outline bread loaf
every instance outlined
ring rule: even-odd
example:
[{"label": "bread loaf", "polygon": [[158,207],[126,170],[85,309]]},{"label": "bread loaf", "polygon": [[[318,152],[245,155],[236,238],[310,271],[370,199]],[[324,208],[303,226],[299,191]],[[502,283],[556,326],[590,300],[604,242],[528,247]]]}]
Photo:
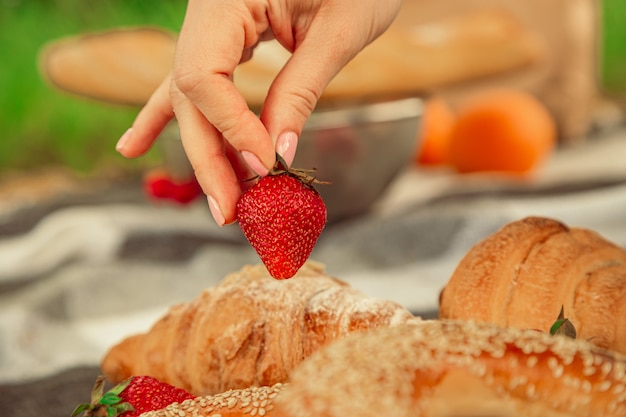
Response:
[{"label": "bread loaf", "polygon": [[321,348],[294,369],[288,384],[228,392],[216,396],[200,397],[147,414],[143,417],[182,417],[219,415],[223,417],[265,416],[270,417],[343,417],[347,416],[442,417],[495,416],[518,417],[613,417],[626,415],[626,357],[615,352],[607,351],[587,342],[530,330],[497,327],[491,324],[444,320],[422,321],[415,319],[414,323],[356,333]]},{"label": "bread loaf", "polygon": [[440,301],[440,318],[473,320],[493,323],[502,326],[548,330],[558,317],[561,308],[577,330],[578,336],[599,346],[626,353],[626,251],[593,231],[581,228],[569,227],[558,221],[546,218],[530,217],[508,224],[470,249],[461,261],[441,294]]},{"label": "bread loaf", "polygon": [[194,399],[172,404],[162,409],[144,413],[140,417],[190,417],[207,416],[232,417],[273,416],[274,402],[288,384],[277,383],[271,386],[252,387],[248,388],[231,390],[219,394],[199,397]]},{"label": "bread loaf", "polygon": [[276,401],[276,416],[284,417],[333,416],[455,417],[486,416],[529,417],[624,416],[626,412],[626,357],[599,348],[587,342],[530,330],[500,328],[490,324],[439,320],[385,329],[377,329],[338,341],[314,354],[293,372],[289,385]]},{"label": "bread loaf", "polygon": [[149,375],[196,395],[216,394],[228,390],[275,384],[286,380],[290,370],[320,347],[353,331],[400,324],[412,319],[413,315],[398,303],[370,298],[341,281],[326,275],[322,266],[308,261],[293,279],[282,281],[274,280],[262,265],[245,267],[238,272],[231,274],[215,287],[206,290],[191,302],[174,306],[147,333],[131,336],[110,349],[101,363],[102,371],[111,382],[116,383],[134,375]]}]

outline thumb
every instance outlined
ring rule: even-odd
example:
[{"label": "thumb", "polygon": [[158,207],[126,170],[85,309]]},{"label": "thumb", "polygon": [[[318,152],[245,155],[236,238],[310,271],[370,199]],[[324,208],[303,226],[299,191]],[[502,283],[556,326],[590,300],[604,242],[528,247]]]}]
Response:
[{"label": "thumb", "polygon": [[276,77],[269,89],[260,117],[275,145],[276,151],[290,165],[294,158],[298,139],[307,120],[311,114],[328,83],[354,55],[354,51],[349,51],[338,45],[329,45],[327,40],[322,46],[312,42],[303,42],[294,52]]}]

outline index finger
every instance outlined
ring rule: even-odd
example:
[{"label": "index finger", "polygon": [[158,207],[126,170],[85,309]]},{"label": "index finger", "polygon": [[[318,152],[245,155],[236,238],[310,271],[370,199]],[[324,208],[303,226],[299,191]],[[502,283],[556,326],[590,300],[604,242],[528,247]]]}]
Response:
[{"label": "index finger", "polygon": [[232,82],[232,75],[240,60],[245,49],[253,46],[266,29],[263,21],[257,22],[248,8],[237,1],[225,6],[223,0],[190,0],[178,44],[175,61],[173,80],[180,91],[188,98],[235,149],[250,152],[258,157],[266,168],[270,168],[275,162],[274,146],[267,130],[258,117],[249,107],[245,99]]}]

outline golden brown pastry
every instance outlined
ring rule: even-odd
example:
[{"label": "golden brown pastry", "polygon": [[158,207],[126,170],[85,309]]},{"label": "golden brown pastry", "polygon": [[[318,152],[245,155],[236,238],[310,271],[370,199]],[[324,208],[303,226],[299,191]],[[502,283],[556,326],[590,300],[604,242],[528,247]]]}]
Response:
[{"label": "golden brown pastry", "polygon": [[201,416],[240,417],[261,416],[272,417],[274,408],[274,402],[288,384],[278,383],[271,386],[253,387],[241,389],[231,390],[215,395],[202,396],[179,403],[175,403],[159,410],[143,413],[140,417],[196,417]]},{"label": "golden brown pastry", "polygon": [[112,103],[138,106],[145,104],[154,91],[171,70],[174,59],[177,35],[165,29],[145,26],[147,27],[120,27],[99,32],[88,33],[56,39],[46,44],[39,53],[39,69],[43,78],[53,86],[74,94]]},{"label": "golden brown pastry", "polygon": [[415,319],[414,323],[356,333],[323,347],[300,364],[293,372],[288,384],[266,388],[230,392],[212,397],[202,397],[147,414],[143,417],[182,417],[219,415],[223,417],[239,417],[261,415],[269,417],[343,417],[347,416],[372,417],[388,416],[401,417],[565,417],[594,416],[613,417],[626,415],[626,356],[600,348],[588,342],[531,330],[500,328],[491,324],[444,320],[422,321]]},{"label": "golden brown pastry", "polygon": [[626,353],[626,251],[592,231],[579,228],[570,228],[560,222],[548,218],[529,217],[505,226],[473,247],[460,262],[440,297],[440,318],[467,319],[492,323],[502,326],[548,330],[557,318],[563,305],[565,315],[575,327],[579,337],[599,346]]},{"label": "golden brown pastry", "polygon": [[[319,100],[318,107],[334,107],[337,103],[359,101],[419,94],[433,89],[482,77],[510,72],[541,61],[545,53],[544,41],[531,31],[510,12],[502,8],[483,8],[475,11],[462,11],[441,18],[417,23],[414,16],[401,24],[394,23],[388,30],[350,61],[327,86]],[[235,83],[245,97],[252,108],[258,108],[263,104],[270,84],[290,55],[277,41],[260,44],[251,60],[239,66],[235,72]]]},{"label": "golden brown pastry", "polygon": [[238,272],[229,275],[218,285],[204,291],[192,302],[175,306],[146,333],[129,337],[110,349],[100,365],[109,380],[116,383],[132,375],[148,375],[182,388],[195,395],[220,393],[227,390],[275,384],[286,380],[289,371],[322,345],[358,330],[400,324],[412,319],[413,315],[398,303],[370,298],[341,281],[326,275],[322,266],[308,261],[293,279],[283,281],[273,280],[262,265],[245,267]]},{"label": "golden brown pastry", "polygon": [[385,329],[378,329],[339,341],[313,355],[293,372],[289,385],[276,403],[276,416],[381,416],[385,415],[425,417],[480,416],[542,416],[623,416],[626,412],[626,357],[603,350],[587,342],[530,330],[500,328],[489,324],[437,320]]}]

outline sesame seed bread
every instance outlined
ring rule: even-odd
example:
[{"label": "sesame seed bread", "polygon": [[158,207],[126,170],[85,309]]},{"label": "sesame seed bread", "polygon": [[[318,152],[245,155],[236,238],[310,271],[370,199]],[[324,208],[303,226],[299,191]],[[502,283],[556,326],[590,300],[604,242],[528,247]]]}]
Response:
[{"label": "sesame seed bread", "polygon": [[472,247],[460,262],[442,293],[440,299],[440,318],[473,320],[493,323],[499,326],[548,330],[557,318],[562,305],[565,315],[575,327],[579,337],[604,348],[626,353],[626,251],[621,247],[605,239],[594,231],[572,227],[551,219],[536,217],[529,217],[508,224]]},{"label": "sesame seed bread", "polygon": [[489,416],[525,417],[598,416],[626,416],[626,357],[597,347],[587,342],[530,330],[500,328],[490,324],[479,324],[463,321],[435,320],[384,329],[377,329],[340,340],[312,355],[293,372],[289,385],[276,401],[276,417],[337,416],[452,417]]},{"label": "sesame seed bread", "polygon": [[292,279],[281,281],[272,278],[263,265],[249,266],[227,276],[216,286],[205,290],[193,301],[174,306],[145,333],[131,336],[111,348],[105,356],[101,364],[102,371],[111,382],[117,383],[133,375],[150,375],[160,380],[182,388],[195,395],[211,395],[233,389],[272,385],[286,380],[289,372],[305,358],[322,346],[352,332],[383,326],[399,325],[413,319],[413,315],[398,303],[371,298],[342,281],[327,275],[322,265],[308,261]]},{"label": "sesame seed bread", "polygon": [[271,386],[253,387],[242,389],[230,390],[216,395],[202,396],[179,403],[172,404],[162,409],[143,413],[140,417],[198,417],[202,416],[213,417],[238,417],[271,416],[274,409],[274,402],[288,384],[277,383]]},{"label": "sesame seed bread", "polygon": [[215,396],[203,396],[148,413],[141,417],[181,417],[204,416],[238,417],[255,416],[282,417],[343,417],[347,416],[372,417],[388,416],[401,417],[613,417],[626,415],[626,356],[600,348],[588,342],[537,331],[498,327],[492,324],[447,320],[422,321],[415,319],[407,324],[351,334],[319,349],[294,369],[288,383],[265,387],[229,391]]}]

